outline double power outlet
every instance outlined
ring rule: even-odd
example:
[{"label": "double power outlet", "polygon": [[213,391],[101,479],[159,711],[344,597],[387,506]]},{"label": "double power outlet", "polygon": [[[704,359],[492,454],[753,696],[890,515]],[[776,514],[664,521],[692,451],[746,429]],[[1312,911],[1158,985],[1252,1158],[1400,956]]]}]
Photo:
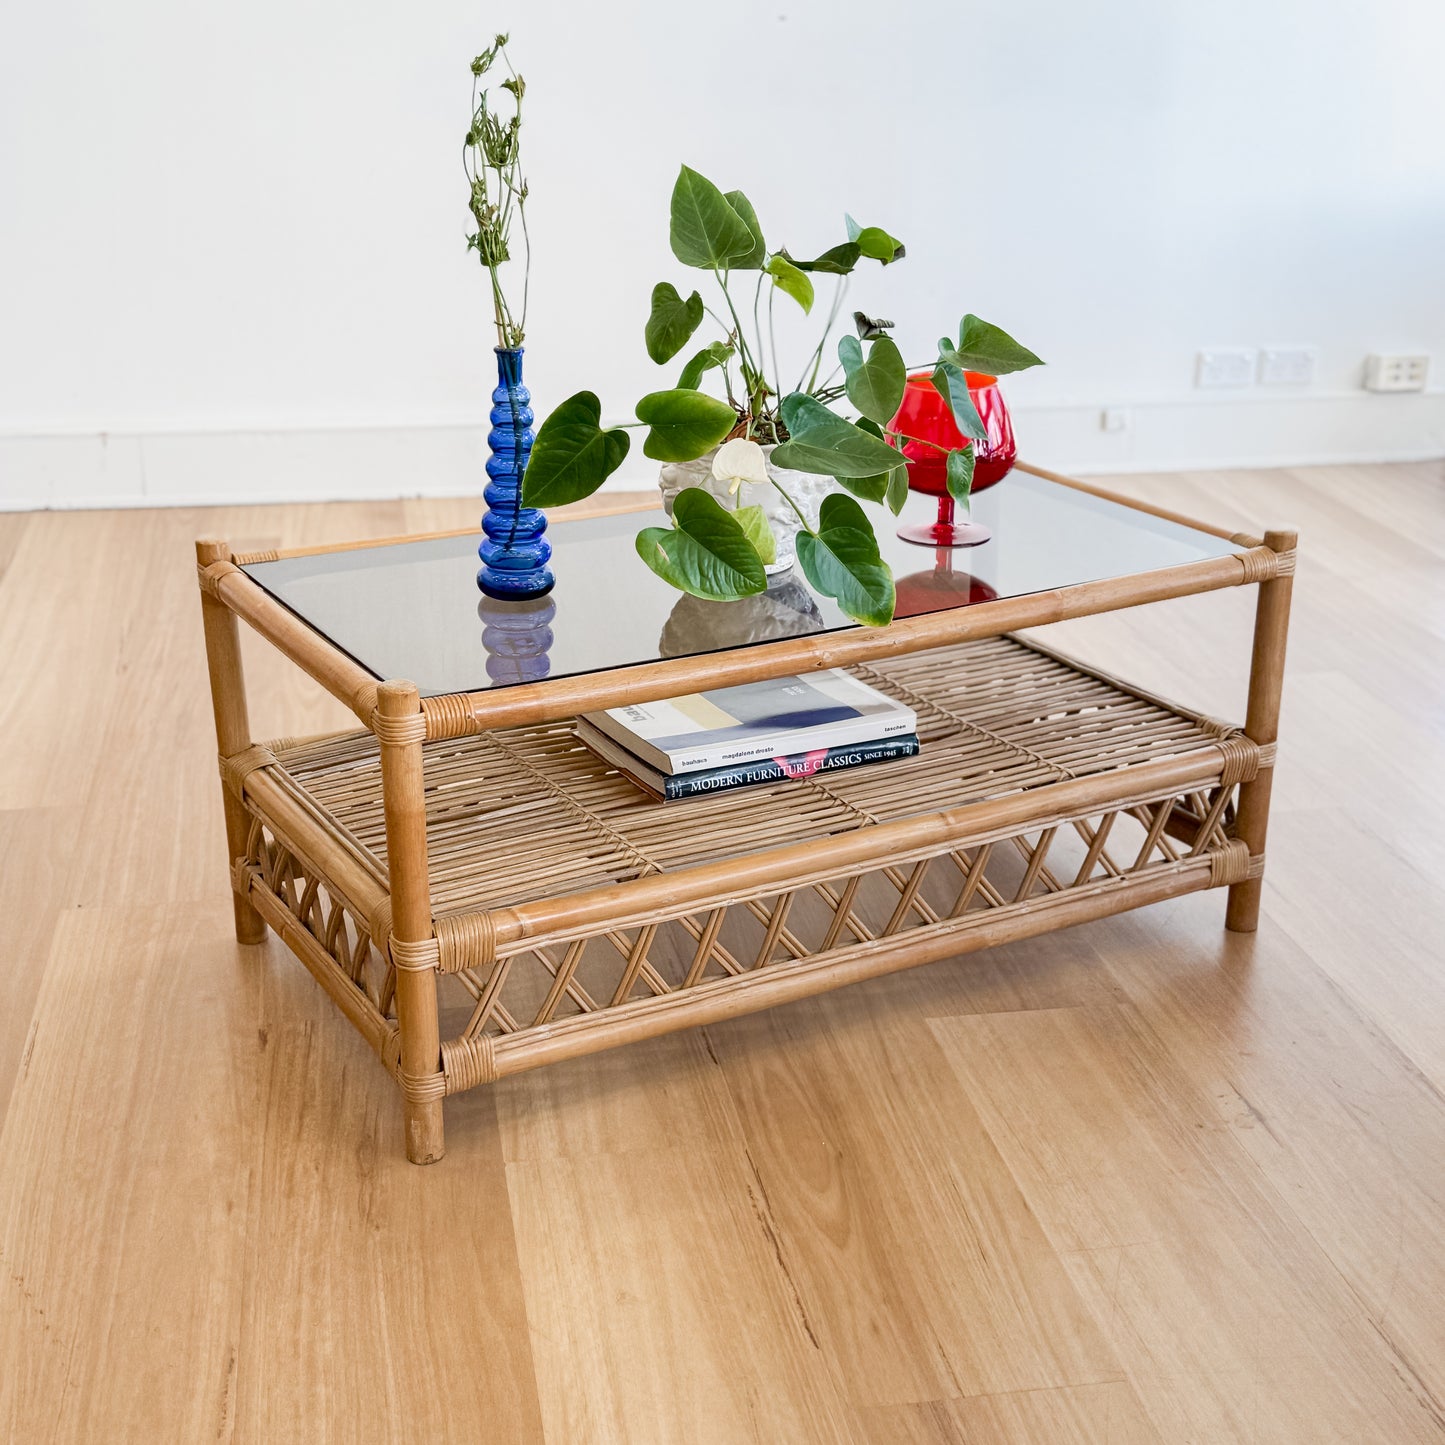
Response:
[{"label": "double power outlet", "polygon": [[1314,348],[1282,348],[1220,348],[1201,351],[1197,356],[1195,383],[1198,388],[1241,388],[1255,385],[1308,387],[1314,380],[1318,356]]},{"label": "double power outlet", "polygon": [[[1307,387],[1314,382],[1318,355],[1313,347],[1270,347],[1266,348],[1220,348],[1201,351],[1197,357],[1195,383],[1197,388],[1245,388],[1253,386]],[[1424,355],[1371,355],[1366,361],[1363,377],[1364,389],[1376,392],[1399,392],[1424,391],[1428,379],[1429,357]]]}]

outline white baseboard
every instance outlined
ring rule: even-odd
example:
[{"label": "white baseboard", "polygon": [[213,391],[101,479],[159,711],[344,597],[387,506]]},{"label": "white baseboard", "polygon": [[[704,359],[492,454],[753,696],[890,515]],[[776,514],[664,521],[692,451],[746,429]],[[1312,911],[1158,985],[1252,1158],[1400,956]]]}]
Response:
[{"label": "white baseboard", "polygon": [[[181,506],[481,495],[486,427],[442,424],[369,428],[29,435],[0,436],[0,510]],[[1014,416],[1022,454],[1035,463],[1081,474],[1420,460],[1445,456],[1445,391],[1390,396],[1353,392],[1242,399],[1156,399],[1125,406],[1129,424],[1122,432],[1103,431],[1099,404],[1018,406]],[[644,489],[655,484],[655,468],[635,450],[608,490]]]},{"label": "white baseboard", "polygon": [[419,426],[379,428],[0,437],[0,510],[193,506],[477,495],[485,484],[486,430],[485,426]]},{"label": "white baseboard", "polygon": [[1083,474],[1321,465],[1445,458],[1445,391],[1388,395],[1360,391],[1206,400],[1194,394],[1122,407],[1129,423],[1123,431],[1107,432],[1101,427],[1102,409],[1096,405],[1049,405],[1016,409],[1016,425],[1021,453],[1038,464]]}]

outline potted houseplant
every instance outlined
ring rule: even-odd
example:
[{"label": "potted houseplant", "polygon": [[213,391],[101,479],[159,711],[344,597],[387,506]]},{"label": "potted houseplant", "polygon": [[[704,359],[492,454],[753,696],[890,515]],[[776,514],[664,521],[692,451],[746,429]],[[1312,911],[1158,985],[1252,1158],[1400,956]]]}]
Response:
[{"label": "potted houseplant", "polygon": [[[538,432],[521,493],[525,507],[540,508],[575,501],[596,491],[629,454],[628,427],[646,427],[643,455],[661,462],[672,524],[639,532],[635,545],[642,561],[671,584],[701,599],[732,600],[764,592],[768,573],[792,547],[810,585],[860,622],[881,626],[893,617],[895,587],[859,499],[900,511],[907,492],[906,463],[896,444],[927,441],[891,429],[910,370],[885,323],[854,312],[854,329],[837,344],[838,367],[825,376],[822,360],[839,313],[845,277],[866,261],[888,266],[904,256],[904,245],[883,229],[846,220],[847,238],[807,261],[768,246],[753,206],[741,191],[726,192],[684,165],[671,194],[670,247],[681,264],[711,273],[717,290],[716,310],[695,290],[685,298],[670,281],[656,285],[643,339],[653,362],[666,365],[686,349],[707,316],[722,333],[692,353],[673,387],[648,393],[635,404],[636,422],[603,429],[600,400],[590,391],[579,392],[555,407]],[[982,438],[985,431],[969,395],[967,371],[1006,374],[1042,363],[1003,331],[970,314],[930,361],[931,377],[965,437]],[[770,320],[778,292],[811,315],[818,277],[833,277],[834,293],[820,337],[796,384],[785,390]],[[948,449],[947,474],[951,494],[967,508],[973,468],[972,447]]]}]

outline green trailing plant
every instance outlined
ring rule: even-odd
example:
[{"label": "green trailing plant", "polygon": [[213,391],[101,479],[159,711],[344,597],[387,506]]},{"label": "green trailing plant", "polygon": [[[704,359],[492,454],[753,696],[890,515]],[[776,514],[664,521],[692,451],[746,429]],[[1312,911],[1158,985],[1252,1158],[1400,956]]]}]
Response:
[{"label": "green trailing plant", "polygon": [[[882,626],[894,615],[894,583],[860,499],[900,512],[908,491],[902,442],[923,441],[892,429],[910,370],[890,333],[893,324],[854,312],[854,329],[837,343],[838,367],[822,376],[824,352],[839,316],[849,275],[866,260],[887,266],[904,257],[904,246],[884,229],[845,218],[847,238],[809,261],[769,248],[753,207],[741,191],[725,192],[685,165],[672,191],[670,247],[681,264],[711,273],[719,295],[715,311],[696,289],[684,297],[671,281],[655,286],[643,337],[648,355],[658,366],[668,364],[687,347],[707,316],[722,332],[690,356],[674,386],[648,393],[635,404],[636,422],[604,430],[598,396],[585,390],[560,403],[539,428],[523,486],[523,505],[543,508],[576,501],[596,491],[629,454],[628,426],[646,427],[643,455],[662,462],[692,462],[719,446],[712,475],[736,489],[769,481],[762,445],[776,443],[775,467],[834,477],[848,495],[829,495],[814,526],[782,485],[777,488],[798,515],[797,559],[810,585],[857,621]],[[727,509],[702,488],[686,488],[674,500],[671,526],[646,528],[635,540],[640,558],[671,585],[702,598],[729,600],[764,592],[773,542],[761,506]],[[1001,329],[969,314],[954,337],[942,337],[928,369],[964,437],[982,439],[986,432],[968,392],[967,370],[1003,375],[1042,363]],[[810,315],[816,302],[816,280],[832,277],[832,295],[822,333],[794,385],[785,389],[771,322],[778,292]],[[973,474],[973,448],[968,444],[946,451],[949,493],[967,510]],[[718,384],[722,397],[703,390],[704,381]],[[843,403],[858,415],[840,415]]]},{"label": "green trailing plant", "polygon": [[[467,236],[468,250],[475,250],[490,279],[498,345],[509,350],[520,346],[524,340],[529,283],[530,251],[525,209],[529,189],[520,169],[520,138],[525,82],[512,68],[506,49],[509,36],[499,33],[492,45],[472,60],[472,118],[464,140],[463,161],[468,184],[468,205],[476,230]],[[520,227],[523,251],[522,303],[518,312],[513,311],[498,275],[501,267],[512,259],[512,222]],[[483,82],[498,60],[509,72],[494,91]],[[509,94],[510,102],[502,102],[497,91]]]}]

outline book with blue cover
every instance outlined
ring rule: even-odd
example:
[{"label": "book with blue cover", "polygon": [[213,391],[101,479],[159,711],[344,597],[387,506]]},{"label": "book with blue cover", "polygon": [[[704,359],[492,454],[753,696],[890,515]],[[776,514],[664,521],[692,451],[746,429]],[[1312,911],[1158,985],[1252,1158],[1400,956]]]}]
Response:
[{"label": "book with blue cover", "polygon": [[795,675],[586,714],[578,723],[612,740],[649,767],[668,777],[917,734],[917,720],[913,709],[839,668],[803,676]]}]

